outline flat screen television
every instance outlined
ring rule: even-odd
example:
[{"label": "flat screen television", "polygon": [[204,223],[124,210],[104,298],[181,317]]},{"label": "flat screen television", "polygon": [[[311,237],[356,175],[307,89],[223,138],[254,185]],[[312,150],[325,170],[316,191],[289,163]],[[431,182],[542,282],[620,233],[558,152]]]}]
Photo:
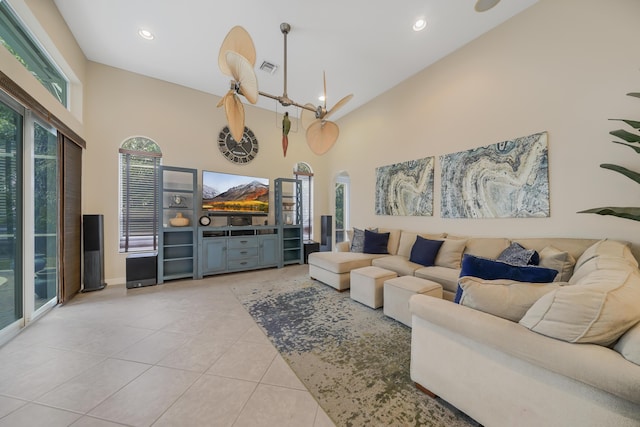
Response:
[{"label": "flat screen television", "polygon": [[211,215],[269,215],[269,179],[256,177],[209,171],[202,171],[202,211]]}]

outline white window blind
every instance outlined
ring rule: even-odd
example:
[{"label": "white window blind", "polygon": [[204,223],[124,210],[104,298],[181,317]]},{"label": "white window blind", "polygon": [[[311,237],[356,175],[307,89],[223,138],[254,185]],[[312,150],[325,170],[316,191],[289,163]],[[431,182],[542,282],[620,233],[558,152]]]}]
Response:
[{"label": "white window blind", "polygon": [[[158,187],[159,168],[162,154],[158,152],[140,151],[120,148],[120,157],[120,251],[125,252],[149,250],[156,250],[159,224],[158,215],[159,194]],[[158,146],[151,141],[156,148]]]}]

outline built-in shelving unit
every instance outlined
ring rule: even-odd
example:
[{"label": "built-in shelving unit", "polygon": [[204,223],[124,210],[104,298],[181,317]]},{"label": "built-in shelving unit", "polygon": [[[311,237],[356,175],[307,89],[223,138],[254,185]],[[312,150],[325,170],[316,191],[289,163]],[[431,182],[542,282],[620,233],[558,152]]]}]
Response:
[{"label": "built-in shelving unit", "polygon": [[167,280],[190,278],[195,277],[197,268],[196,235],[197,170],[167,166],[161,166],[160,185],[162,201],[159,214],[161,221],[158,246],[158,283],[162,283]]},{"label": "built-in shelving unit", "polygon": [[296,179],[282,178],[277,178],[275,181],[275,194],[274,198],[276,211],[275,218],[280,238],[281,257],[279,266],[297,263],[301,265],[304,261],[303,228],[302,215],[302,182]]}]

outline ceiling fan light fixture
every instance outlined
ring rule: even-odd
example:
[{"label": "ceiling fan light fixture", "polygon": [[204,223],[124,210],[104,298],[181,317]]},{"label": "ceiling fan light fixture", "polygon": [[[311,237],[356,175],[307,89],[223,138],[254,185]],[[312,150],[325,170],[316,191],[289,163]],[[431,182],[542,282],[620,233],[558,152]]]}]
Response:
[{"label": "ceiling fan light fixture", "polygon": [[478,12],[484,12],[492,8],[498,4],[500,0],[478,0],[475,6],[475,10]]},{"label": "ceiling fan light fixture", "polygon": [[423,18],[418,18],[414,23],[412,29],[417,32],[421,31],[426,28],[426,20]]},{"label": "ceiling fan light fixture", "polygon": [[144,39],[147,40],[153,40],[155,37],[153,33],[149,30],[144,28],[140,28],[138,31],[138,35]]}]

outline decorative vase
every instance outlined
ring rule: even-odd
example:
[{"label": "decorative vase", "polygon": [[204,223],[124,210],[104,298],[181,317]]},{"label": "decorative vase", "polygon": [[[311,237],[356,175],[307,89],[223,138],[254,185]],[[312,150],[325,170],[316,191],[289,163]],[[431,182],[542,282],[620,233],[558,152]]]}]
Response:
[{"label": "decorative vase", "polygon": [[177,227],[181,227],[189,225],[189,219],[184,217],[182,213],[178,212],[175,217],[170,219],[169,221],[171,226]]}]

